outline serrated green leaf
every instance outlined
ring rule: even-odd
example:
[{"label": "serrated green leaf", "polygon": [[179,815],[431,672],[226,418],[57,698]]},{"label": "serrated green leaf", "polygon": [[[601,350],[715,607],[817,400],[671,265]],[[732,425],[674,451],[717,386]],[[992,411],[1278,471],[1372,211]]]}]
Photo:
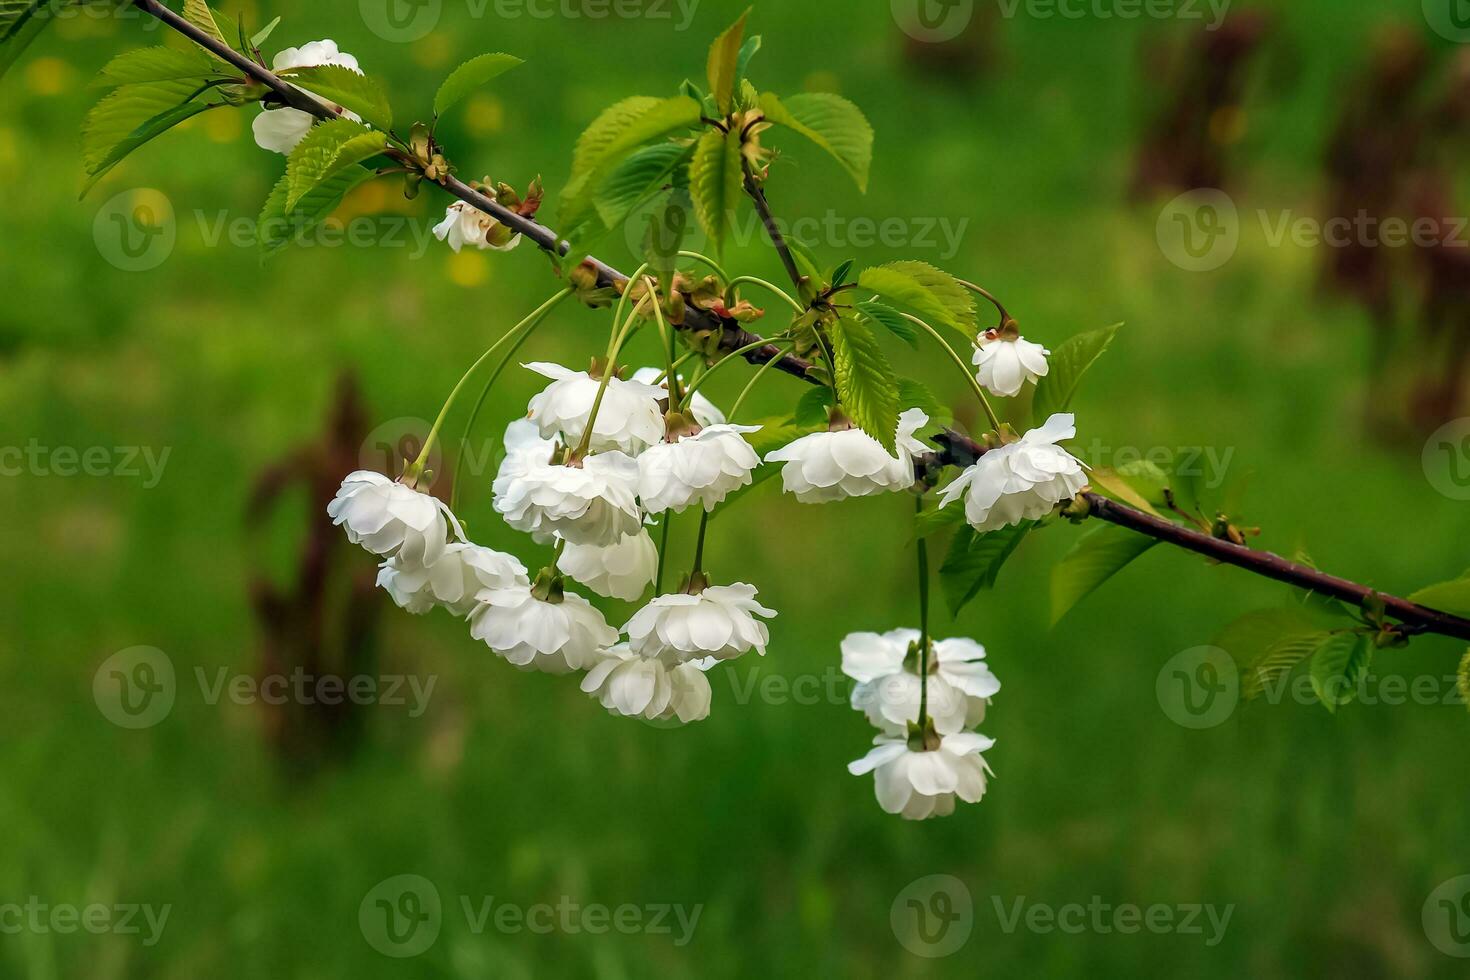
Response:
[{"label": "serrated green leaf", "polygon": [[1090,470],[1088,474],[1089,481],[1096,490],[1111,498],[1156,517],[1162,517],[1155,504],[1138,491],[1131,480],[1111,468],[1098,467]]},{"label": "serrated green leaf", "polygon": [[1441,611],[1463,616],[1470,616],[1470,572],[1461,578],[1427,587],[1416,592],[1408,597],[1409,601]]},{"label": "serrated green leaf", "polygon": [[1088,370],[1107,349],[1122,324],[1112,326],[1084,333],[1071,338],[1058,347],[1049,357],[1049,373],[1038,381],[1033,400],[1033,419],[1038,426],[1054,414],[1067,412],[1082,380]]},{"label": "serrated green leaf", "polygon": [[236,45],[239,33],[238,27],[232,19],[211,9],[204,0],[184,0],[182,15],[187,21],[215,40],[232,48]]},{"label": "serrated green leaf", "polygon": [[594,197],[594,202],[601,221],[609,230],[622,224],[633,211],[672,183],[673,175],[692,158],[693,149],[674,143],[665,143],[643,148],[628,156],[608,177]]},{"label": "serrated green leaf", "polygon": [[570,228],[584,222],[594,207],[595,198],[604,181],[623,160],[643,146],[689,129],[698,124],[701,110],[698,102],[686,95],[668,99],[634,97],[620,101],[603,112],[582,134],[573,155],[572,173],[561,194],[559,218],[563,227]]},{"label": "serrated green leaf", "polygon": [[661,204],[649,218],[643,244],[643,253],[652,273],[658,277],[661,290],[666,296],[672,288],[680,251],[691,225],[692,204],[686,190],[680,188],[669,192]]},{"label": "serrated green leaf", "polygon": [[440,86],[434,101],[434,113],[436,117],[444,115],[448,110],[476,89],[523,63],[522,59],[506,53],[487,53],[468,60],[455,69]]},{"label": "serrated green leaf", "polygon": [[712,44],[707,61],[707,76],[712,94],[722,115],[727,115],[732,109],[735,84],[737,80],[745,26],[750,12],[748,8],[734,24],[719,36]]},{"label": "serrated green leaf", "polygon": [[950,327],[964,334],[968,341],[973,342],[977,326],[973,296],[951,275],[927,263],[916,261],[901,261],[863,270],[858,279],[859,285],[920,313],[924,319]]},{"label": "serrated green leaf", "polygon": [[1053,569],[1051,580],[1052,622],[1056,624],[1080,601],[1157,544],[1158,540],[1112,525],[1101,525],[1084,534],[1072,549]]},{"label": "serrated green leaf", "polygon": [[967,525],[956,534],[947,557],[940,571],[940,580],[951,615],[956,615],[983,590],[994,589],[1001,568],[1035,526],[1035,522],[1024,522],[1014,526],[978,535]]},{"label": "serrated green leaf", "polygon": [[[121,86],[101,100],[88,114],[82,128],[82,156],[85,169],[89,176],[95,176],[118,161],[116,153],[138,133],[161,118],[167,118],[206,90],[199,82],[186,78]],[[135,149],[139,142],[128,148]]]},{"label": "serrated green leaf", "polygon": [[338,65],[324,65],[289,69],[278,73],[319,97],[353,112],[375,128],[385,131],[392,129],[393,114],[387,95],[376,81],[367,76]]},{"label": "serrated green leaf", "polygon": [[894,309],[876,301],[856,302],[855,307],[860,314],[868,320],[881,325],[915,349],[919,348],[919,337],[918,328]]},{"label": "serrated green leaf", "polygon": [[760,96],[760,106],[769,121],[793,130],[815,143],[834,157],[853,178],[861,191],[866,193],[872,161],[874,132],[861,110],[847,100],[831,93],[812,93],[793,96],[783,100],[770,92]]},{"label": "serrated green leaf", "polygon": [[825,386],[818,386],[807,391],[798,402],[794,415],[794,419],[797,425],[808,428],[826,427],[829,423],[829,411],[835,400],[832,389]]},{"label": "serrated green leaf", "polygon": [[383,152],[386,147],[386,133],[369,129],[344,117],[318,124],[311,129],[288,157],[286,178],[288,189],[286,211],[294,211],[302,198],[318,185],[346,168],[359,165]]},{"label": "serrated green leaf", "polygon": [[842,318],[835,323],[830,331],[838,397],[843,410],[856,425],[875,439],[891,454],[895,452],[898,411],[898,384],[891,367],[872,331],[856,318]]},{"label": "serrated green leaf", "polygon": [[1248,701],[1259,697],[1313,654],[1330,635],[1325,630],[1305,633],[1292,633],[1279,637],[1266,646],[1242,672],[1242,694]]},{"label": "serrated green leaf", "polygon": [[201,83],[210,77],[223,77],[216,64],[198,49],[180,50],[165,46],[154,46],[130,50],[115,57],[99,72],[98,83],[107,86],[116,86],[152,82],[189,79]]},{"label": "serrated green leaf", "polygon": [[716,129],[710,129],[697,142],[690,166],[690,190],[698,220],[713,244],[716,257],[722,256],[725,239],[733,226],[742,189],[741,142],[739,132],[724,133]]},{"label": "serrated green leaf", "polygon": [[290,175],[283,175],[273,188],[257,221],[257,239],[262,251],[262,261],[286,246],[330,215],[351,190],[375,176],[375,172],[359,166],[351,166],[338,172],[310,189],[292,209],[287,207]]},{"label": "serrated green leaf", "polygon": [[1374,645],[1367,637],[1352,633],[1330,634],[1318,647],[1311,657],[1311,680],[1313,688],[1322,704],[1331,712],[1350,703],[1356,698],[1358,687],[1372,660]]},{"label": "serrated green leaf", "polygon": [[197,101],[180,104],[143,123],[129,135],[115,144],[105,157],[89,173],[81,191],[83,197],[120,162],[137,149],[190,118],[219,105]]}]

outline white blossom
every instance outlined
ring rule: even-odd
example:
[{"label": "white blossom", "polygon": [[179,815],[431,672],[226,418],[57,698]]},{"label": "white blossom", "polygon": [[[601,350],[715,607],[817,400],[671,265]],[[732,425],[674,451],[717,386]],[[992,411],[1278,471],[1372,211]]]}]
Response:
[{"label": "white blossom", "polygon": [[[281,107],[263,111],[253,119],[252,128],[256,143],[263,149],[289,155],[306,135],[316,120],[312,114],[290,107]],[[286,48],[277,53],[273,61],[273,69],[278,72],[293,68],[334,65],[362,74],[356,57],[339,50],[335,42],[329,39],[307,43],[299,48]],[[351,112],[343,112],[344,116],[359,122],[361,117]]]},{"label": "white blossom", "polygon": [[564,593],[557,602],[538,599],[528,585],[518,584],[508,588],[483,590],[476,595],[477,604],[470,616],[471,636],[485,643],[495,652],[517,667],[556,674],[585,669],[593,665],[599,652],[617,642],[619,633],[609,626],[601,613],[580,596]]},{"label": "white blossom", "polygon": [[906,489],[914,482],[913,459],[928,450],[913,434],[930,421],[922,409],[912,408],[899,415],[896,440],[897,457],[890,455],[876,439],[857,428],[820,432],[801,437],[785,447],[767,454],[766,462],[782,462],[783,488],[804,503],[821,503]]},{"label": "white blossom", "polygon": [[[699,425],[707,427],[726,423],[727,417],[700,391],[696,390],[688,399],[687,410]],[[658,381],[666,373],[661,369],[654,367],[643,367],[634,372],[631,377],[632,381],[659,387],[662,392],[661,399],[669,399],[667,383]],[[680,382],[684,383],[681,375]]]},{"label": "white blossom", "polygon": [[[510,232],[494,217],[463,202],[456,201],[447,207],[445,218],[431,230],[440,241],[445,241],[456,254],[467,244],[478,248],[505,251],[512,250],[521,243],[521,235]],[[487,190],[485,194],[494,200],[495,192]]]},{"label": "white blossom", "polygon": [[493,484],[494,506],[512,528],[536,535],[558,534],[570,543],[608,547],[641,530],[641,516],[636,502],[638,462],[620,451],[612,451],[589,456],[578,465],[556,464],[529,457],[511,473],[502,473]]},{"label": "white blossom", "polygon": [[1012,397],[1020,393],[1025,383],[1034,383],[1049,373],[1047,358],[1051,352],[1042,346],[1019,337],[1013,339],[997,338],[991,339],[981,335],[972,361],[977,367],[977,381],[990,392],[1001,397]]},{"label": "white blossom", "polygon": [[917,752],[909,746],[906,738],[881,735],[874,739],[875,747],[863,758],[848,765],[850,774],[859,775],[875,772],[875,788],[878,801],[885,812],[916,820],[953,813],[956,798],[968,803],[978,802],[984,795],[991,770],[981,754],[995,745],[994,740],[977,733],[964,732],[942,736],[936,749]]},{"label": "white blossom", "polygon": [[753,482],[752,472],[760,465],[760,458],[743,435],[761,430],[759,426],[717,424],[702,429],[697,434],[683,436],[672,442],[662,442],[647,449],[639,457],[639,496],[648,513],[681,512],[697,502],[709,513],[732,492]]},{"label": "white blossom", "polygon": [[709,586],[697,595],[678,593],[656,597],[634,615],[623,630],[628,634],[631,652],[645,658],[660,658],[671,665],[704,658],[729,661],[754,649],[763,656],[769,639],[768,628],[756,616],[772,617],[777,614],[756,602],[757,590],[746,583],[728,586]]},{"label": "white blossom", "polygon": [[[667,395],[664,389],[634,381],[625,381],[614,377],[609,382],[597,415],[589,448],[594,452],[616,449],[632,454],[661,441],[665,431],[659,400]],[[535,422],[544,439],[561,435],[568,445],[577,447],[583,436],[602,381],[586,372],[578,372],[552,363],[534,362],[523,366],[554,381],[530,401],[528,417]]]},{"label": "white blossom", "polygon": [[658,658],[641,657],[632,653],[627,644],[622,643],[598,654],[598,660],[582,679],[581,690],[594,696],[610,712],[621,716],[689,723],[707,718],[710,710],[711,688],[702,666],[694,661],[670,667]]},{"label": "white blossom", "polygon": [[[899,629],[882,634],[863,632],[850,634],[841,643],[843,672],[859,682],[852,693],[852,707],[862,711],[874,725],[891,734],[905,734],[909,722],[917,722],[925,685],[921,685],[917,649],[919,630]],[[939,734],[952,734],[982,723],[990,699],[1000,690],[1000,683],[985,662],[985,649],[979,644],[965,637],[932,641],[927,690],[927,712]]]},{"label": "white blossom", "polygon": [[398,606],[414,614],[425,614],[438,604],[457,616],[469,615],[476,603],[476,595],[486,588],[505,588],[528,583],[526,567],[512,556],[470,543],[454,542],[447,545],[438,560],[428,565],[395,557],[381,564],[377,584],[385,589]]},{"label": "white blossom", "polygon": [[655,580],[659,556],[656,545],[644,528],[611,546],[579,545],[567,543],[557,565],[560,571],[600,595],[631,602],[638,600]]},{"label": "white blossom", "polygon": [[327,512],[335,525],[344,527],[350,541],[378,555],[401,557],[405,563],[429,565],[438,560],[443,553],[448,539],[447,523],[459,529],[447,507],[438,499],[410,488],[382,474],[370,471],[356,471],[345,478],[334,499],[328,504]]},{"label": "white blossom", "polygon": [[964,495],[967,521],[978,531],[986,532],[1047,516],[1059,503],[1074,497],[1088,485],[1083,464],[1055,443],[1076,436],[1073,414],[1052,415],[1042,427],[1027,432],[1019,441],[988,451],[944,490],[940,506],[945,506]]}]

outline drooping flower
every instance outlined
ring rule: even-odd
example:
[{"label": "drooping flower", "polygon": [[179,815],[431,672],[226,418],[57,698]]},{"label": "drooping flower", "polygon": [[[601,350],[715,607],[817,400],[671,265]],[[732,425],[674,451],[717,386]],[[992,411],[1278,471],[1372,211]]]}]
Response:
[{"label": "drooping flower", "polygon": [[443,554],[447,541],[447,525],[459,528],[447,506],[437,499],[373,471],[356,471],[345,478],[334,499],[328,504],[327,512],[335,525],[344,527],[350,541],[378,555],[401,557],[405,563],[431,565]]},{"label": "drooping flower", "polygon": [[709,715],[712,689],[701,665],[691,662],[669,666],[657,658],[641,657],[632,653],[625,642],[599,653],[598,660],[583,678],[580,689],[594,697],[611,712],[621,716],[686,723],[702,720]]},{"label": "drooping flower", "polygon": [[428,565],[407,561],[400,557],[391,558],[380,566],[377,584],[386,590],[398,606],[413,614],[425,614],[438,604],[457,616],[466,616],[474,609],[477,593],[488,588],[509,588],[519,584],[528,584],[526,567],[512,556],[472,543],[452,542],[447,545],[439,559]]},{"label": "drooping flower", "polygon": [[899,415],[896,442],[897,457],[890,455],[876,439],[857,428],[814,433],[800,438],[782,448],[767,454],[766,462],[782,462],[783,488],[804,503],[827,503],[847,498],[873,495],[909,488],[914,482],[913,458],[928,450],[913,434],[928,423],[928,416],[921,409],[912,408]]},{"label": "drooping flower", "polygon": [[1029,342],[1018,336],[1012,339],[982,335],[978,342],[973,358],[979,383],[992,393],[1001,397],[1012,397],[1018,394],[1027,382],[1033,383],[1048,374],[1049,366],[1046,359],[1051,352],[1039,344]]},{"label": "drooping flower", "polygon": [[932,641],[927,684],[921,684],[918,630],[898,629],[882,634],[863,632],[850,634],[841,643],[843,672],[859,682],[852,693],[852,707],[863,712],[874,725],[894,735],[906,733],[908,722],[917,722],[921,701],[927,688],[927,711],[940,734],[952,734],[981,723],[990,699],[1000,690],[1000,683],[985,662],[985,648],[967,637]]},{"label": "drooping flower", "polygon": [[991,771],[982,754],[995,745],[994,740],[977,733],[964,732],[941,737],[936,748],[915,751],[905,738],[881,735],[874,739],[875,747],[863,758],[847,766],[851,774],[860,776],[875,771],[876,798],[885,812],[913,820],[949,815],[953,812],[956,798],[968,803],[978,802],[984,795]]},{"label": "drooping flower", "polygon": [[558,570],[600,595],[631,602],[640,598],[655,579],[658,562],[658,550],[647,530],[640,528],[638,532],[624,537],[617,543],[607,547],[567,544],[558,562]]},{"label": "drooping flower", "polygon": [[777,613],[758,604],[756,588],[745,583],[726,586],[709,586],[697,594],[677,593],[656,597],[634,615],[624,629],[629,638],[630,651],[641,657],[662,659],[666,664],[676,664],[699,659],[732,660],[754,649],[763,656],[769,639],[768,627],[756,617],[774,617]]},{"label": "drooping flower", "polygon": [[[597,415],[589,448],[593,453],[616,448],[633,455],[664,438],[664,423],[658,400],[667,396],[664,389],[634,381],[626,381],[613,377],[609,382]],[[552,438],[560,434],[569,446],[576,446],[582,440],[602,379],[551,363],[535,362],[523,366],[554,381],[530,401],[528,417],[535,422],[543,438]]]},{"label": "drooping flower", "polygon": [[753,482],[752,472],[760,463],[760,457],[743,436],[760,430],[760,426],[717,424],[702,429],[697,433],[654,445],[639,455],[639,496],[648,513],[681,512],[694,503],[701,503],[707,512],[711,511],[732,492]]},{"label": "drooping flower", "polygon": [[[311,114],[291,107],[280,107],[263,111],[251,122],[255,142],[262,148],[289,156],[309,131],[316,120]],[[278,72],[293,68],[334,65],[362,74],[356,57],[339,50],[335,42],[329,39],[307,43],[299,48],[286,48],[277,53],[273,61],[273,69]],[[351,112],[343,112],[344,116],[360,122],[360,117]]]},{"label": "drooping flower", "polygon": [[[687,410],[699,425],[707,427],[726,423],[727,417],[700,391],[696,390],[688,399]],[[634,372],[631,377],[632,381],[659,387],[662,392],[661,399],[669,398],[667,383],[658,381],[666,372],[656,367],[643,367]]]},{"label": "drooping flower", "polygon": [[512,528],[536,535],[557,534],[571,544],[608,547],[641,530],[641,516],[636,502],[638,462],[618,450],[588,456],[577,465],[543,462],[529,457],[511,473],[502,473],[493,484],[494,506]]},{"label": "drooping flower", "polygon": [[601,613],[580,596],[559,592],[547,599],[538,598],[529,585],[517,584],[508,588],[483,590],[476,595],[477,604],[470,616],[471,636],[482,641],[512,664],[523,669],[559,674],[586,669],[595,663],[598,653],[618,641],[618,632],[609,626]]},{"label": "drooping flower", "polygon": [[[489,249],[500,251],[510,251],[520,244],[521,236],[499,222],[496,218],[465,203],[457,201],[447,206],[445,219],[431,230],[440,241],[445,241],[456,254],[467,244],[482,250]],[[492,190],[485,190],[485,194],[493,199],[496,193]]]},{"label": "drooping flower", "polygon": [[1083,464],[1056,443],[1076,436],[1073,414],[1056,414],[1041,427],[1027,432],[1019,441],[989,451],[944,489],[940,506],[945,506],[964,495],[967,521],[978,531],[990,531],[1046,516],[1060,503],[1073,498],[1088,485]]}]

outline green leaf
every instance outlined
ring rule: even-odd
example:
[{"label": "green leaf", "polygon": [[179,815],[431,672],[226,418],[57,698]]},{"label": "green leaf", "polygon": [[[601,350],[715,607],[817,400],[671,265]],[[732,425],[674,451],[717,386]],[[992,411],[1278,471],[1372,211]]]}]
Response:
[{"label": "green leaf", "polygon": [[919,336],[918,329],[897,311],[877,301],[857,302],[854,306],[862,316],[884,327],[915,349],[919,348]]},{"label": "green leaf", "polygon": [[1330,634],[1319,646],[1311,658],[1311,680],[1313,688],[1322,704],[1331,712],[1352,702],[1356,697],[1358,688],[1372,660],[1374,646],[1368,637],[1353,633]]},{"label": "green leaf", "polygon": [[135,135],[154,127],[159,120],[172,119],[173,125],[195,112],[182,113],[182,108],[204,90],[196,80],[175,79],[173,80],[124,85],[103,98],[88,114],[82,128],[82,154],[85,170],[89,176],[96,176],[121,160],[116,151],[122,148],[129,152],[143,143],[134,141]]},{"label": "green leaf", "polygon": [[349,191],[377,175],[372,171],[359,166],[350,166],[335,173],[306,192],[292,209],[287,206],[291,176],[285,175],[276,183],[257,221],[257,239],[261,247],[263,260],[296,240],[300,234],[317,225],[334,211]]},{"label": "green leaf", "polygon": [[392,128],[393,114],[387,95],[375,80],[336,64],[288,69],[279,73],[321,98],[353,112],[375,128],[386,131]]},{"label": "green leaf", "polygon": [[1111,468],[1100,467],[1089,470],[1088,480],[1096,490],[1111,498],[1156,517],[1164,516],[1156,509],[1156,504],[1139,492],[1131,480]]},{"label": "green leaf", "polygon": [[866,192],[872,160],[874,132],[864,114],[853,104],[837,95],[826,93],[812,93],[793,96],[783,101],[774,94],[765,93],[760,96],[760,106],[769,121],[790,129],[809,139],[834,157],[852,177],[861,191]]},{"label": "green leaf", "polygon": [[441,116],[477,88],[523,63],[522,59],[505,53],[487,53],[468,60],[455,69],[440,86],[434,101],[434,115]]},{"label": "green leaf", "polygon": [[953,421],[952,413],[933,393],[928,387],[917,381],[907,378],[898,378],[900,412],[912,408],[920,408],[929,418],[931,427],[945,427],[951,425]]},{"label": "green leaf", "polygon": [[320,123],[311,129],[289,156],[286,177],[288,189],[286,210],[293,211],[304,196],[317,186],[346,168],[358,165],[382,153],[386,147],[387,135],[379,130],[371,130],[345,117]]},{"label": "green leaf", "polygon": [[1037,384],[1033,400],[1033,420],[1040,425],[1052,415],[1067,411],[1086,372],[1107,349],[1122,324],[1112,326],[1074,336],[1058,347],[1049,359],[1049,371]]},{"label": "green leaf", "polygon": [[216,64],[198,49],[180,50],[164,46],[156,46],[130,50],[113,58],[100,72],[98,82],[108,87],[151,82],[189,79],[201,83],[208,78],[223,77]]},{"label": "green leaf", "polygon": [[963,501],[955,501],[947,506],[930,508],[917,515],[915,520],[914,539],[926,538],[964,522],[965,518],[965,507]]},{"label": "green leaf", "polygon": [[595,195],[594,201],[599,217],[606,228],[611,229],[620,226],[636,208],[673,183],[672,178],[682,163],[686,165],[693,155],[693,149],[670,142],[642,148],[625,159],[609,176]]},{"label": "green leaf", "polygon": [[1408,597],[1409,601],[1441,611],[1463,616],[1470,616],[1470,572],[1461,578],[1427,587],[1416,592]]},{"label": "green leaf", "polygon": [[1159,542],[1155,539],[1112,525],[1101,525],[1082,536],[1068,554],[1054,567],[1051,579],[1052,625],[1060,621],[1073,606]]},{"label": "green leaf", "polygon": [[801,427],[814,429],[828,426],[830,417],[829,411],[835,400],[833,390],[825,386],[818,386],[811,389],[804,394],[799,401],[794,414],[795,423]]},{"label": "green leaf", "polygon": [[1036,526],[1035,522],[1024,522],[1014,526],[978,535],[967,525],[956,534],[945,562],[940,570],[940,580],[951,614],[956,615],[983,590],[993,589],[1001,569],[1029,532]]},{"label": "green leaf", "polygon": [[863,270],[858,281],[860,286],[878,293],[893,301],[918,311],[924,318],[959,331],[972,343],[977,329],[975,306],[971,293],[952,276],[927,263],[916,261],[901,261]]},{"label": "green leaf", "polygon": [[735,85],[738,75],[745,25],[751,10],[747,9],[736,22],[713,42],[709,53],[707,65],[707,76],[711,91],[722,114],[728,114],[732,110]]},{"label": "green leaf", "polygon": [[282,21],[282,17],[278,16],[250,38],[250,45],[257,48],[264,44],[274,32]]},{"label": "green leaf", "polygon": [[215,40],[233,49],[239,34],[238,27],[231,18],[215,11],[203,0],[184,0],[182,17]]},{"label": "green leaf", "polygon": [[733,226],[742,186],[741,151],[740,134],[735,131],[725,133],[712,128],[702,136],[696,146],[690,166],[690,188],[697,218],[711,240],[717,257],[722,256],[725,239]]},{"label": "green leaf", "polygon": [[745,40],[738,57],[736,75],[738,80],[745,81],[748,77],[748,71],[750,63],[754,56],[762,47],[762,36],[754,35]]},{"label": "green leaf", "polygon": [[1324,631],[1303,633],[1292,633],[1281,637],[1270,643],[1242,673],[1242,693],[1249,701],[1259,697],[1314,653],[1332,635]]},{"label": "green leaf", "polygon": [[141,124],[134,132],[114,145],[107,154],[88,175],[81,192],[83,197],[121,161],[137,149],[188,119],[218,105],[195,101],[184,103],[166,111]]},{"label": "green leaf", "polygon": [[685,95],[668,99],[634,97],[620,101],[602,113],[583,133],[574,152],[571,176],[561,194],[559,218],[563,227],[570,228],[585,221],[594,204],[596,194],[607,177],[627,157],[642,146],[689,129],[698,123],[701,109],[698,102]]},{"label": "green leaf", "polygon": [[692,205],[685,190],[677,189],[667,195],[661,205],[649,218],[643,244],[644,257],[652,272],[658,277],[662,291],[667,294],[672,287],[674,274],[678,263],[678,254],[682,247],[689,228]]},{"label": "green leaf", "polygon": [[896,379],[888,361],[871,330],[856,318],[842,318],[837,321],[830,330],[838,396],[842,408],[855,424],[874,438],[890,453],[895,453],[899,393]]}]

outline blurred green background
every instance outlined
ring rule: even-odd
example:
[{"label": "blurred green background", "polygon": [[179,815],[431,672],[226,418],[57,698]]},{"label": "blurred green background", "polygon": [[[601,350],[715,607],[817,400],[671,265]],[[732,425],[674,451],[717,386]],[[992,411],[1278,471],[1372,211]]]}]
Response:
[{"label": "blurred green background", "polygon": [[[769,654],[715,672],[713,716],[679,731],[612,717],[567,679],[517,673],[469,638],[462,622],[382,610],[370,672],[435,682],[424,713],[380,703],[360,711],[355,751],[309,766],[312,749],[267,739],[268,710],[209,698],[196,677],[258,675],[263,641],[246,589],[258,573],[284,583],[322,502],[299,493],[272,522],[248,527],[242,514],[258,474],[321,435],[339,373],[356,373],[373,426],[432,417],[466,364],[555,287],[535,251],[453,255],[440,243],[296,248],[261,270],[255,250],[214,236],[219,219],[252,221],[284,161],[253,146],[248,111],[211,114],[136,154],[79,204],[78,130],[107,58],[160,37],[139,20],[74,18],[49,31],[0,84],[0,445],[169,451],[160,479],[30,472],[1,479],[0,702],[8,728],[0,748],[0,903],[171,905],[162,938],[31,929],[0,934],[0,977],[169,978],[927,976],[1454,977],[1465,967],[1433,946],[1420,919],[1431,891],[1470,870],[1464,705],[1248,705],[1206,731],[1176,725],[1155,691],[1161,668],[1245,611],[1283,600],[1282,588],[1160,548],[1050,630],[1046,571],[1077,534],[1064,524],[1028,542],[991,592],[939,631],[977,637],[1005,686],[982,730],[997,739],[989,797],[947,819],[910,825],[879,811],[870,780],[845,773],[871,737],[836,674],[842,635],[914,623],[909,504],[897,498],[805,509],[767,485],[711,527],[715,577],[752,582],[778,611]],[[1053,345],[1084,329],[1128,323],[1077,402],[1082,450],[1201,446],[1254,475],[1243,515],[1274,551],[1306,545],[1325,568],[1401,594],[1464,570],[1467,511],[1425,479],[1418,440],[1391,449],[1365,435],[1363,404],[1395,414],[1394,395],[1371,389],[1367,317],[1318,294],[1319,249],[1271,246],[1248,220],[1234,261],[1209,274],[1180,270],[1155,240],[1162,202],[1129,203],[1125,193],[1141,132],[1171,93],[1140,53],[1196,33],[1198,21],[994,17],[977,75],[923,69],[886,3],[762,2],[751,22],[766,42],[752,72],[763,89],[840,91],[866,109],[878,133],[872,190],[864,197],[817,151],[784,139],[770,194],[783,216],[966,221],[959,252],[830,243],[828,259],[924,258],[984,283],[1004,298],[1030,338]],[[250,24],[283,14],[272,48],[330,36],[391,85],[400,119],[424,114],[439,80],[464,57],[504,49],[528,60],[447,120],[441,134],[464,172],[521,184],[544,174],[553,206],[577,133],[607,103],[702,76],[707,42],[743,9],[737,0],[700,0],[686,29],[676,3],[664,18],[514,17],[448,0],[434,30],[410,44],[380,37],[350,0],[287,4],[245,3]],[[1276,14],[1272,80],[1254,89],[1229,157],[1241,212],[1315,214],[1323,145],[1349,80],[1386,24],[1401,24],[1447,52],[1415,0],[1370,4],[1286,0],[1252,5]],[[995,905],[1087,903],[1234,906],[1225,936],[1005,930]],[[701,907],[690,942],[659,932],[476,930],[460,904]],[[112,725],[93,698],[94,674],[112,654],[141,644],[164,651],[178,678],[173,711],[151,728]],[[359,924],[359,908],[379,882],[407,873],[428,879],[444,902],[438,941],[414,960],[383,956]],[[915,956],[890,924],[910,883],[937,873],[957,877],[973,903],[973,932],[951,956]],[[142,187],[167,199],[178,234],[168,259],[143,272],[119,269],[96,221],[110,198]],[[605,343],[607,314],[564,308],[526,354],[578,365]],[[463,486],[461,508],[476,538],[541,563],[547,555],[498,523],[484,470]],[[1442,695],[1464,649],[1430,638],[1378,659],[1378,673],[1431,678]],[[342,215],[405,215],[420,235],[442,215],[443,197],[406,201],[385,181],[350,198]],[[514,371],[493,397],[477,440],[491,444],[543,381]],[[890,353],[966,416],[966,386],[932,351]],[[733,247],[727,265],[777,280],[780,267],[758,241]],[[797,389],[778,377],[761,385],[758,415],[789,411]],[[732,369],[711,392],[728,403],[746,378]]]}]

